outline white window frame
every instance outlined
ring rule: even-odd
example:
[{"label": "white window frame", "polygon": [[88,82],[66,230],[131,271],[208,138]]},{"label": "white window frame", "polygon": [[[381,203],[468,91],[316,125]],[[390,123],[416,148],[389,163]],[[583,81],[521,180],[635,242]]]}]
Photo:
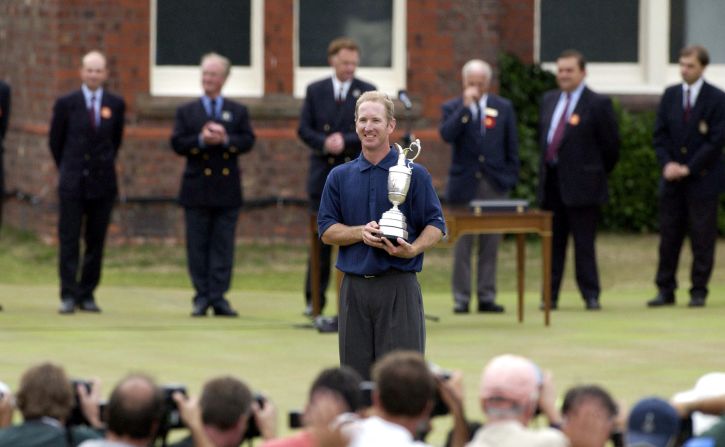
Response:
[{"label": "white window frame", "polygon": [[[358,67],[354,76],[374,84],[379,90],[392,95],[397,95],[398,90],[406,88],[407,58],[407,0],[393,0],[392,27],[392,66],[388,68],[372,67]],[[294,52],[293,89],[295,98],[304,98],[308,84],[319,79],[332,76],[332,70],[329,66],[321,67],[299,67],[299,0],[294,1]]]},{"label": "white window frame", "polygon": [[[681,81],[678,64],[669,63],[670,0],[639,0],[639,36],[638,63],[587,63],[587,84],[601,93],[616,94],[660,94],[667,85],[675,84]],[[705,79],[721,88],[725,87],[725,64],[710,64],[705,71]],[[534,47],[536,61],[540,61],[541,0],[535,0],[535,38]],[[556,63],[546,62],[541,65],[549,71],[556,72]]]},{"label": "white window frame", "polygon": [[[251,0],[250,46],[250,66],[233,66],[222,93],[227,96],[250,97],[262,97],[264,93],[264,65],[262,57],[264,49],[264,0]],[[154,96],[198,96],[201,91],[201,71],[199,65],[191,66],[156,66],[156,34],[157,0],[150,0],[150,81],[150,93]]]}]

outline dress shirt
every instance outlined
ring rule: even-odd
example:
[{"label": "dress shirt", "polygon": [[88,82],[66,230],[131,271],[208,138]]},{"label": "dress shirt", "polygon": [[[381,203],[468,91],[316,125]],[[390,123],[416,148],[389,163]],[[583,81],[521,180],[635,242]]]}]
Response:
[{"label": "dress shirt", "polygon": [[682,85],[682,101],[683,109],[687,108],[685,102],[686,100],[686,94],[689,87],[690,93],[690,109],[694,108],[695,103],[704,82],[704,80],[701,76],[698,80],[691,85],[683,82]]},{"label": "dress shirt", "polygon": [[[333,73],[332,77],[333,87],[333,91],[336,102],[340,97],[343,101],[346,97],[350,87],[352,83],[352,79],[344,82],[340,81]],[[340,94],[341,88],[342,90],[342,94]]]},{"label": "dress shirt", "polygon": [[568,110],[564,111],[565,103],[566,105],[566,93],[562,91],[551,119],[549,130],[547,136],[547,144],[551,142],[557,126],[562,115],[562,113],[566,113],[567,120],[569,119],[577,104],[585,87],[585,83],[581,82],[579,86],[569,94],[571,95]]},{"label": "dress shirt", "polygon": [[85,99],[86,109],[89,109],[91,106],[91,97],[94,97],[93,107],[94,105],[95,126],[98,127],[100,123],[99,119],[100,115],[101,102],[103,94],[103,89],[104,88],[100,87],[94,91],[92,91],[83,83],[81,89]]}]

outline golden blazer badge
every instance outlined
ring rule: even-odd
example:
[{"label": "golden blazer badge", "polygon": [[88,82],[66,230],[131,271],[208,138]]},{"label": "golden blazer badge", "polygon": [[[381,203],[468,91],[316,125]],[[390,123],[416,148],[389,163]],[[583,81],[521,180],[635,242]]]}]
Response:
[{"label": "golden blazer badge", "polygon": [[227,122],[231,122],[232,120],[232,114],[230,111],[224,110],[226,111],[222,111],[221,117],[222,121]]},{"label": "golden blazer badge", "polygon": [[361,95],[361,91],[358,89],[354,89],[352,92],[352,94],[353,98],[357,98]]},{"label": "golden blazer badge", "polygon": [[569,124],[573,126],[577,126],[580,122],[580,116],[577,114],[575,113],[571,115],[569,119]]},{"label": "golden blazer badge", "polygon": [[708,126],[705,120],[700,120],[698,128],[700,133],[704,135],[708,133]]},{"label": "golden blazer badge", "polygon": [[464,124],[468,123],[469,119],[470,118],[466,115],[465,115],[461,118],[461,122]]},{"label": "golden blazer badge", "polygon": [[110,108],[106,106],[105,106],[101,108],[101,112],[100,113],[102,118],[105,119],[110,119],[112,116],[112,112]]}]

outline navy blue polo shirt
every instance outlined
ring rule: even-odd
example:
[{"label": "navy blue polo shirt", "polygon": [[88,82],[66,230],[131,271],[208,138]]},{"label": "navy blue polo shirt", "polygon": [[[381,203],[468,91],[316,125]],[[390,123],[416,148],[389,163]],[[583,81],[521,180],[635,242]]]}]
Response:
[{"label": "navy blue polo shirt", "polygon": [[[321,236],[332,224],[339,223],[349,226],[364,225],[371,221],[379,221],[383,213],[393,207],[388,199],[387,182],[389,168],[397,164],[398,152],[391,148],[386,157],[377,165],[373,165],[361,154],[354,160],[334,168],[330,173],[325,184],[318,213],[318,229]],[[412,243],[428,224],[446,232],[445,223],[439,198],[433,188],[430,174],[423,166],[414,163],[410,187],[405,202],[398,207],[407,219],[409,236],[408,241]],[[407,272],[421,272],[423,261],[423,253],[409,260],[388,255],[386,251],[366,245],[362,242],[349,245],[340,247],[336,267],[346,273],[357,275],[374,275],[382,273],[392,268]]]}]

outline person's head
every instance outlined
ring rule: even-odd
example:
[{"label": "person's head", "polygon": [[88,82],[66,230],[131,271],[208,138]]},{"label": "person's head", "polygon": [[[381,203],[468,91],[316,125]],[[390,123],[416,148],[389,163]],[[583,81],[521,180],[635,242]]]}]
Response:
[{"label": "person's head", "polygon": [[163,394],[152,378],[142,374],[131,374],[120,381],[113,390],[106,409],[108,430],[107,437],[114,439],[120,439],[144,445],[155,438],[161,419],[163,411]]},{"label": "person's head", "polygon": [[21,378],[18,392],[16,398],[17,405],[25,420],[38,419],[44,417],[54,418],[64,423],[71,411],[74,403],[74,395],[70,381],[62,367],[46,362],[34,366],[25,371]]},{"label": "person's head", "polygon": [[490,65],[485,61],[478,59],[471,59],[462,67],[462,79],[463,89],[471,87],[477,88],[479,92],[479,96],[482,96],[488,92],[491,80],[492,80],[492,70]]},{"label": "person's head", "polygon": [[707,51],[704,47],[698,45],[694,45],[683,48],[680,52],[679,59],[680,74],[684,82],[690,85],[697,81],[703,74],[705,69],[709,63],[709,55]]},{"label": "person's head", "polygon": [[212,52],[204,55],[201,60],[202,80],[202,85],[205,95],[214,98],[220,95],[223,87],[230,73],[231,65],[229,59],[217,53]]},{"label": "person's head", "polygon": [[354,77],[355,71],[359,63],[359,47],[355,41],[346,37],[340,37],[331,41],[328,47],[328,63],[334,68],[336,78],[342,82],[350,80]]},{"label": "person's head", "polygon": [[557,71],[556,78],[559,88],[565,92],[571,92],[577,89],[583,81],[586,75],[586,62],[584,56],[579,52],[575,50],[565,50],[557,57]]},{"label": "person's head", "polygon": [[676,410],[666,401],[659,398],[653,397],[640,400],[632,409],[628,417],[627,428],[625,438],[627,447],[672,447],[677,439],[680,429],[680,419]]},{"label": "person's head", "polygon": [[94,91],[101,87],[108,77],[107,64],[105,56],[101,52],[93,50],[83,56],[80,71],[80,76],[82,81],[89,90]]},{"label": "person's head", "polygon": [[387,354],[374,364],[372,370],[372,378],[375,383],[375,389],[373,393],[373,404],[389,416],[416,419],[427,417],[431,409],[436,389],[436,381],[423,357],[419,352],[411,351],[394,351]]},{"label": "person's head", "polygon": [[361,376],[352,368],[345,366],[324,369],[317,377],[310,388],[309,397],[310,402],[313,401],[315,394],[320,391],[330,391],[336,393],[346,405],[345,412],[355,412],[363,407],[363,395],[360,386],[363,380]]},{"label": "person's head", "polygon": [[563,418],[563,430],[569,439],[572,447],[591,446],[604,446],[614,430],[615,420],[618,413],[618,406],[607,391],[596,385],[583,385],[570,388],[565,395],[561,410]]},{"label": "person's head", "polygon": [[395,129],[394,106],[393,101],[384,93],[377,91],[369,91],[362,94],[358,99],[356,103],[355,113],[356,131],[364,149],[372,150],[389,146],[389,137]]},{"label": "person's head", "polygon": [[209,380],[204,384],[199,403],[201,410],[202,420],[205,426],[214,428],[209,431],[214,433],[214,444],[223,447],[230,445],[238,446],[246,430],[248,418],[251,411],[252,393],[245,383],[231,376],[224,376]]},{"label": "person's head", "polygon": [[528,423],[535,411],[539,394],[539,372],[533,362],[521,356],[506,354],[495,357],[489,361],[482,372],[479,393],[480,402],[488,421],[492,422],[504,420],[518,420],[524,424]]}]

